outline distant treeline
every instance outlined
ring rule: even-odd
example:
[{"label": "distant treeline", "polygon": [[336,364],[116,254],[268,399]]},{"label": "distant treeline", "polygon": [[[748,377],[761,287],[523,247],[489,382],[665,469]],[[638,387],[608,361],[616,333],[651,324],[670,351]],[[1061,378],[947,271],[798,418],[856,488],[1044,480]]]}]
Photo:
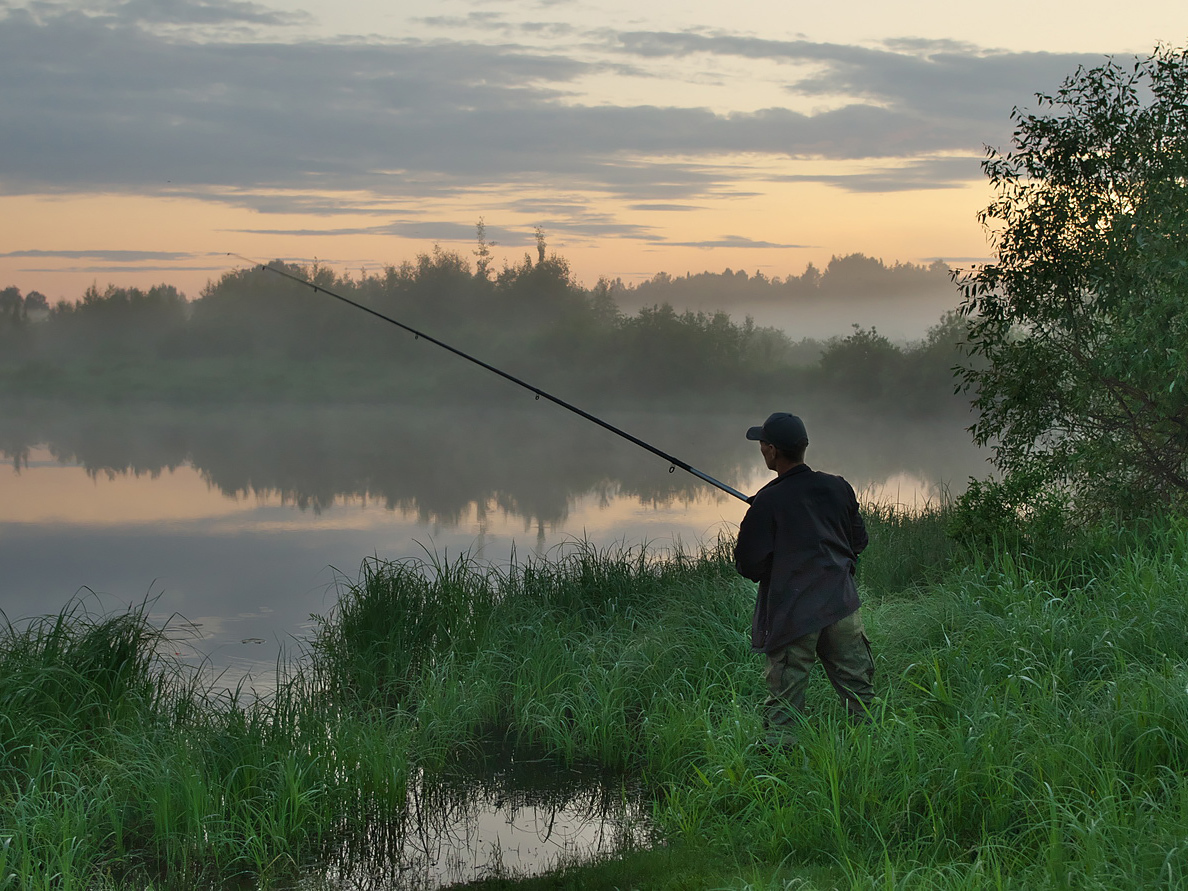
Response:
[{"label": "distant treeline", "polygon": [[[931,281],[942,273],[935,267],[886,266],[858,255],[833,261],[823,274],[812,269],[783,281],[731,273],[671,279],[661,276],[630,290],[653,303],[630,315],[621,310],[624,285],[603,280],[590,289],[576,283],[564,258],[546,252],[540,239],[537,254],[494,273],[481,255],[477,271],[461,255],[440,248],[377,274],[341,277],[324,267],[283,266],[288,272],[341,294],[558,393],[614,401],[719,397],[768,399],[809,387],[863,400],[892,400],[896,406],[923,409],[954,392],[952,372],[964,326],[954,315],[945,316],[921,342],[901,347],[869,328],[828,340],[792,340],[783,331],[732,319],[725,311],[675,311],[669,298],[682,288],[709,289],[715,282],[784,293],[789,301],[880,270],[888,293],[903,293],[904,281]],[[174,287],[88,289],[80,301],[47,307],[42,296],[5,289],[0,322],[0,394],[109,400],[120,399],[365,401],[487,398],[506,383],[373,317],[276,274],[256,268],[226,273],[191,302]]]},{"label": "distant treeline", "polygon": [[856,253],[841,257],[833,257],[823,271],[810,262],[801,276],[767,277],[761,270],[749,275],[746,271],[726,269],[723,273],[704,272],[675,277],[664,272],[634,286],[615,281],[616,295],[622,305],[643,305],[670,303],[678,306],[719,307],[742,304],[781,303],[819,299],[866,297],[881,298],[911,296],[941,292],[951,293],[956,305],[957,293],[949,266],[940,260],[925,266],[908,263],[885,264],[879,259]]}]

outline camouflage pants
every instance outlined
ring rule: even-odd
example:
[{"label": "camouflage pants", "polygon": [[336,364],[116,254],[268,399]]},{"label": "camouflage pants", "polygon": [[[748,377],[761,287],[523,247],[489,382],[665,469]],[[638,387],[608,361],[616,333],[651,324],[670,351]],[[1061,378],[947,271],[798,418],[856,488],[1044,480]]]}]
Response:
[{"label": "camouflage pants", "polygon": [[823,629],[797,639],[782,650],[767,656],[765,671],[768,693],[765,705],[765,722],[771,739],[786,741],[795,737],[795,729],[802,719],[805,709],[805,696],[811,670],[816,660],[820,660],[832,685],[844,702],[852,719],[861,722],[868,720],[873,698],[874,663],[859,610]]}]

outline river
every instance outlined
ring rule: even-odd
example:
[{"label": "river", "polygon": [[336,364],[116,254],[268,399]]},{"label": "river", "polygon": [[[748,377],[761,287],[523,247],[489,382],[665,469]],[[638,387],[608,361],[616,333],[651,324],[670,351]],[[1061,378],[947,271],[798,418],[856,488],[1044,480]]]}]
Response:
[{"label": "river", "polygon": [[[149,598],[154,619],[169,626],[173,650],[185,661],[208,666],[230,682],[268,683],[280,652],[295,652],[312,627],[311,615],[332,611],[339,586],[353,579],[365,557],[452,560],[464,555],[495,563],[548,555],[582,538],[599,547],[692,548],[736,528],[746,505],[587,421],[547,404],[520,401],[507,406],[203,407],[68,407],[52,404],[8,405],[0,419],[0,451],[9,467],[0,471],[0,606],[10,620],[56,612],[77,596],[93,611],[120,609]],[[985,454],[972,446],[959,410],[922,422],[842,405],[802,409],[812,440],[807,458],[812,466],[846,476],[864,499],[914,506],[958,491],[969,476],[986,474]],[[717,411],[702,414],[625,410],[608,412],[608,420],[745,493],[771,478],[744,430],[763,416]]]}]

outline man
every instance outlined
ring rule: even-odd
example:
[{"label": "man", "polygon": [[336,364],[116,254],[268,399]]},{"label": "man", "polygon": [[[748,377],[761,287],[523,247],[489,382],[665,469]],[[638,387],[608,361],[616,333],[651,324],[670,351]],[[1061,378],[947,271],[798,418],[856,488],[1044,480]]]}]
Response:
[{"label": "man", "polygon": [[818,658],[854,721],[868,721],[873,699],[873,661],[859,611],[860,604],[854,579],[858,554],[867,546],[868,538],[852,487],[843,478],[813,470],[803,461],[809,438],[802,420],[794,415],[778,411],[747,432],[747,439],[758,441],[766,466],[778,475],[751,498],[751,505],[740,525],[735,552],[736,570],[759,585],[752,627],[752,649],[766,655],[765,675],[768,689],[765,716],[769,745],[777,748],[796,745],[796,726],[803,717],[809,673]]}]

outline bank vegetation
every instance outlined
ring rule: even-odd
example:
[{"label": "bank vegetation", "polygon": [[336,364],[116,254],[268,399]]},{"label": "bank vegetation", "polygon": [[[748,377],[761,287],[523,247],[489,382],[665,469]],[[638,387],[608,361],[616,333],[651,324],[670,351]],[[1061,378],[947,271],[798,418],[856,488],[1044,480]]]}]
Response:
[{"label": "bank vegetation", "polygon": [[444,776],[497,735],[564,770],[591,763],[619,774],[642,798],[655,830],[650,843],[597,865],[562,864],[540,887],[643,887],[818,888],[1171,888],[1188,886],[1188,779],[1188,600],[1188,527],[1180,520],[1151,521],[1141,532],[1022,524],[996,542],[980,542],[959,505],[908,515],[870,508],[873,542],[859,572],[878,670],[878,708],[870,727],[849,727],[821,678],[810,693],[813,714],[796,753],[769,753],[760,747],[761,668],[745,642],[754,589],[733,572],[727,541],[687,554],[597,550],[584,545],[515,566],[368,560],[304,647],[280,666],[280,684],[267,696],[225,691],[169,658],[169,628],[150,623],[146,606],[116,615],[92,615],[80,601],[56,615],[8,623],[0,636],[0,882],[25,889],[226,887],[233,880],[276,889],[346,869],[384,886],[400,878],[403,833],[410,831],[409,788]]}]

